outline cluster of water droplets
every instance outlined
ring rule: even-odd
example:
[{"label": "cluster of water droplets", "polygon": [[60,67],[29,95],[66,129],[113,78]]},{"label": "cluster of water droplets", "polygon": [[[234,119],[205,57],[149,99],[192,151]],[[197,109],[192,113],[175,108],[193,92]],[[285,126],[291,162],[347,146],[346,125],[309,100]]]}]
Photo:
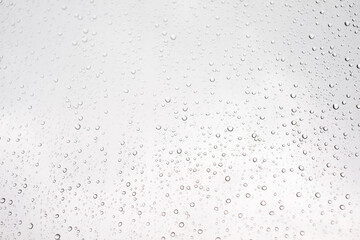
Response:
[{"label": "cluster of water droplets", "polygon": [[25,1],[0,0],[0,239],[216,239],[358,239],[360,235],[360,164],[359,153],[360,131],[360,50],[359,25],[360,3],[354,0],[276,1],[245,0],[231,1],[159,1],[108,1],[96,0],[74,1]]}]

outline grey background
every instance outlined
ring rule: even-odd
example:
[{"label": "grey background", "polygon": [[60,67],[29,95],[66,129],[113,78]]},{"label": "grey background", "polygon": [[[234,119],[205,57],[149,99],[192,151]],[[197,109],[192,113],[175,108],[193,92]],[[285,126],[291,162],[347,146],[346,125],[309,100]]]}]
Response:
[{"label": "grey background", "polygon": [[127,1],[24,1],[0,0],[0,239],[272,239],[358,239],[360,235],[359,184],[360,95],[359,90],[359,5],[357,1],[246,1]]}]

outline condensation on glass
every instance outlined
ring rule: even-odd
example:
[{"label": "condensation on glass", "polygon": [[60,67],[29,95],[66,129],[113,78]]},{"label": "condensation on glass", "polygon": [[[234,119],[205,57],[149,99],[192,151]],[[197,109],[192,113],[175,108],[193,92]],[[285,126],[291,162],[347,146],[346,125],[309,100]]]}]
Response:
[{"label": "condensation on glass", "polygon": [[58,1],[0,0],[0,239],[56,239],[132,239],[167,240],[174,239],[235,240],[295,239],[358,240],[360,235],[360,144],[360,49],[359,26],[360,2],[353,0],[324,1],[268,0],[182,0],[160,1],[132,0],[110,1],[98,0]]}]

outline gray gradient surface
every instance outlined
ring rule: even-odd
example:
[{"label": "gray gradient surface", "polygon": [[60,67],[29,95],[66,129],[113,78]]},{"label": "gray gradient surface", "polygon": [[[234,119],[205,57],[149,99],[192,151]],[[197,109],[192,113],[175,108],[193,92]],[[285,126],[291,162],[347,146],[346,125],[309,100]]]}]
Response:
[{"label": "gray gradient surface", "polygon": [[0,239],[54,239],[58,240],[81,239],[168,239],[240,240],[295,239],[358,240],[360,236],[360,161],[359,157],[360,137],[360,48],[359,25],[360,3],[356,1],[243,0],[231,1],[149,1],[141,0],[99,1],[27,1],[0,0]]}]

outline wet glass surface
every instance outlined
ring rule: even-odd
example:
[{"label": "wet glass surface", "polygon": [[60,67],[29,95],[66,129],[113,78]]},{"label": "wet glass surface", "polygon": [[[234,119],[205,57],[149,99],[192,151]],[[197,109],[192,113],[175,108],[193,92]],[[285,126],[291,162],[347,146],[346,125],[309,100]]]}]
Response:
[{"label": "wet glass surface", "polygon": [[197,0],[151,1],[139,0],[103,1],[99,0],[55,1],[0,0],[0,239],[100,239],[177,239],[236,240],[295,239],[358,240],[360,235],[360,161],[359,157],[360,139],[360,48],[359,27],[360,1],[241,0],[205,1]]}]

